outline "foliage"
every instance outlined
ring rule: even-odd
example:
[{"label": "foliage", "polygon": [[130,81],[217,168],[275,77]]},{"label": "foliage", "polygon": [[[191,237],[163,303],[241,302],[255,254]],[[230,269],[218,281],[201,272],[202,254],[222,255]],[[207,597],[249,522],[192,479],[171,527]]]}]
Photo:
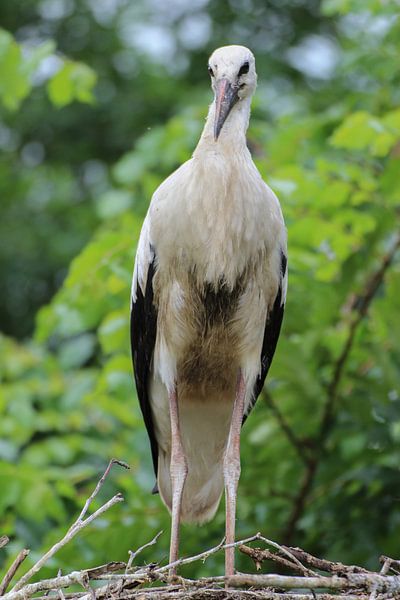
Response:
[{"label": "foliage", "polygon": [[[67,165],[46,163],[41,165],[45,156],[45,147],[31,135],[18,149],[20,132],[9,127],[3,122],[0,128],[0,145],[4,151],[0,163],[2,201],[0,231],[1,248],[0,271],[6,292],[0,300],[0,312],[9,315],[4,329],[23,336],[30,330],[32,317],[27,319],[27,315],[38,303],[50,298],[59,285],[61,277],[59,271],[81,248],[87,238],[87,230],[97,222],[93,210],[80,204],[79,190],[72,171]],[[76,100],[85,103],[93,103],[93,89],[97,76],[90,66],[55,55],[55,43],[51,40],[34,45],[19,45],[8,32],[0,28],[0,117],[12,120],[17,110],[22,110],[23,104],[41,81],[45,86],[50,101],[57,107],[62,107]],[[46,76],[42,66],[50,62],[52,66]],[[67,234],[72,225],[75,234],[73,238]],[[52,110],[46,98],[46,111]],[[15,238],[19,238],[18,249],[15,243]],[[2,116],[1,103],[6,111]]]},{"label": "foliage", "polygon": [[[300,89],[292,78],[267,90],[261,84],[249,134],[249,143],[260,171],[281,199],[289,234],[290,282],[284,327],[265,394],[244,428],[242,454],[243,469],[239,492],[238,537],[259,531],[279,541],[288,540],[325,557],[372,566],[378,553],[395,555],[398,550],[397,532],[400,516],[398,505],[400,417],[400,349],[397,331],[400,292],[399,259],[392,251],[398,236],[400,152],[399,72],[394,62],[399,50],[400,23],[394,6],[387,4],[327,0],[321,7],[341,43],[341,63],[328,80],[309,80],[310,90]],[[2,336],[0,347],[0,400],[1,422],[0,464],[2,532],[14,537],[7,561],[18,547],[29,545],[36,553],[56,540],[79,509],[99,472],[113,455],[128,462],[133,471],[115,474],[103,492],[121,490],[127,500],[63,551],[47,572],[52,575],[60,565],[74,569],[77,551],[87,565],[126,558],[129,547],[139,547],[161,529],[168,530],[169,518],[158,497],[148,494],[153,484],[148,443],[133,390],[128,337],[129,292],[135,245],[150,195],[161,180],[190,155],[202,126],[206,99],[192,100],[192,109],[181,109],[163,125],[146,132],[108,169],[95,169],[91,208],[86,217],[85,233],[98,222],[95,234],[71,263],[65,282],[49,304],[39,311],[34,339],[24,343]],[[182,550],[186,555],[210,546],[222,537],[224,517],[222,506],[213,522],[201,529],[184,527]],[[73,171],[45,163],[21,183],[30,189],[50,173],[67,198],[74,195]],[[69,101],[75,95],[72,79],[52,100]],[[211,558],[205,566],[197,567],[197,575],[215,571],[217,559]],[[166,534],[153,559],[166,557],[168,541]],[[54,239],[48,250],[58,247]],[[273,100],[274,89],[280,101]]]},{"label": "foliage", "polygon": [[[33,332],[35,314],[40,306],[48,302],[65,277],[67,265],[89,239],[97,223],[98,199],[111,188],[110,169],[147,130],[165,122],[184,107],[208,102],[205,85],[207,57],[215,47],[236,38],[255,49],[258,67],[273,83],[271,89],[284,89],[301,78],[299,71],[293,68],[287,56],[288,47],[301,43],[303,36],[317,32],[334,34],[331,21],[315,9],[315,0],[290,0],[290,10],[279,0],[257,1],[257,20],[251,4],[229,0],[197,0],[193,3],[173,0],[168,4],[146,0],[125,1],[65,0],[29,0],[17,3],[13,0],[2,0],[0,4],[0,25],[14,34],[18,44],[8,35],[10,43],[18,54],[25,85],[30,89],[29,103],[14,99],[20,110],[3,110],[0,99],[0,175],[2,202],[0,208],[0,277],[8,291],[0,299],[0,330],[21,339]],[[98,80],[93,92],[95,103],[71,102],[73,98],[86,100],[96,72]],[[140,200],[143,210],[155,186],[150,182]],[[30,56],[38,58],[42,55],[37,68],[26,66]],[[3,66],[1,80],[10,82],[10,71]],[[11,69],[12,82],[19,82],[18,71]],[[13,239],[23,240],[16,253]],[[128,197],[119,195],[118,202],[128,202]],[[265,32],[268,38],[268,54],[266,49]]]},{"label": "foliage", "polygon": [[[3,29],[0,29],[0,68],[2,75],[0,91],[0,98],[6,108],[13,110],[19,109],[22,101],[30,94],[32,86],[32,79],[40,64],[45,58],[54,53],[54,43],[50,41],[40,44],[36,47],[28,49],[27,55],[24,55],[24,49],[13,39],[12,35]],[[86,65],[59,58],[60,67],[54,75],[50,77],[47,86],[49,97],[56,106],[63,106],[76,99],[82,102],[93,102],[92,89],[96,81],[96,73]]]}]

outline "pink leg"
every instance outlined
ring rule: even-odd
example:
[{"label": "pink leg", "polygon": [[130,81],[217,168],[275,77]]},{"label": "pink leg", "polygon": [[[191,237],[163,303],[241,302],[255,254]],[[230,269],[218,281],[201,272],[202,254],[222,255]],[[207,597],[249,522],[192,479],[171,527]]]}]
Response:
[{"label": "pink leg", "polygon": [[[172,489],[172,517],[170,547],[170,554],[169,559],[170,563],[174,562],[178,559],[179,543],[179,531],[182,496],[188,468],[180,433],[177,393],[175,388],[173,392],[169,394],[170,419],[171,423],[171,457],[170,470]],[[176,575],[176,568],[170,569],[170,576]]]},{"label": "pink leg", "polygon": [[[245,384],[242,373],[240,372],[238,378],[231,423],[227,445],[225,450],[223,470],[224,474],[225,490],[226,516],[226,544],[234,543],[235,537],[236,501],[238,483],[241,469],[240,464],[240,435],[244,410],[245,390]],[[234,574],[234,547],[225,550],[225,576],[231,576]]]}]

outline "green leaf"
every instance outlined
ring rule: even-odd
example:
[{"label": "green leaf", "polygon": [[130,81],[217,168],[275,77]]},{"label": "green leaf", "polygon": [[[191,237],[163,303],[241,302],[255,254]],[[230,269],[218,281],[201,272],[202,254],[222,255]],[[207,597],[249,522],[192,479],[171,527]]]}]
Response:
[{"label": "green leaf", "polygon": [[[385,124],[385,121],[376,117],[365,111],[358,111],[347,117],[344,121],[334,132],[330,139],[331,144],[336,147],[352,150],[369,150],[372,156],[385,156],[396,142],[398,138],[398,133],[396,129],[388,126],[390,119]],[[393,116],[392,121],[394,123],[398,122],[396,116]]]},{"label": "green leaf", "polygon": [[27,97],[30,92],[32,87],[31,80],[32,76],[42,60],[54,51],[56,45],[51,41],[47,41],[32,49],[30,48],[23,53],[20,45],[16,43],[11,34],[0,28],[0,99],[6,107],[11,110],[18,109],[22,101]]},{"label": "green leaf", "polygon": [[16,110],[22,101],[28,94],[31,88],[30,84],[29,75],[24,71],[22,55],[20,48],[9,33],[1,29],[0,30],[0,99],[7,108],[11,110]]},{"label": "green leaf", "polygon": [[58,107],[62,107],[70,103],[74,100],[78,100],[87,103],[93,103],[94,99],[93,93],[93,89],[97,79],[95,72],[88,66],[82,63],[69,61],[65,61],[62,67],[52,79],[48,83],[47,88],[50,100]]}]

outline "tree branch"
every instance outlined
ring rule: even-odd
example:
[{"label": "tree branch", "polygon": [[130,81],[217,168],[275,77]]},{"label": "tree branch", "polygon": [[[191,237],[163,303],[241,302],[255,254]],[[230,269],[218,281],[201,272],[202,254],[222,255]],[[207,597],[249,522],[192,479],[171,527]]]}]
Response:
[{"label": "tree branch", "polygon": [[6,545],[8,544],[9,540],[8,536],[4,535],[0,536],[0,549]]},{"label": "tree branch", "polygon": [[[282,600],[371,600],[393,600],[400,597],[400,575],[388,576],[387,572],[394,559],[386,558],[381,573],[374,573],[352,565],[345,565],[317,558],[298,548],[287,548],[258,534],[226,546],[223,542],[206,551],[161,567],[154,564],[133,568],[128,573],[124,562],[111,562],[98,567],[70,573],[34,583],[24,585],[20,590],[8,592],[1,600],[27,600],[34,595],[41,592],[57,591],[61,600],[104,600],[111,598],[118,600],[178,600],[182,599],[205,600],[245,599]],[[272,558],[292,570],[301,570],[303,576],[270,574],[260,575],[239,573],[231,577],[217,576],[193,580],[181,577],[170,579],[168,574],[172,566],[179,566],[197,561],[203,561],[211,555],[233,546],[238,546],[254,559]],[[260,548],[249,548],[243,545],[254,541],[261,541],[277,550],[276,555]],[[81,592],[65,593],[61,590],[68,588],[76,583],[84,588]],[[329,573],[329,576],[318,574],[304,566],[302,562]],[[89,584],[91,580],[104,581],[103,586],[91,588]],[[137,555],[140,550],[156,543],[159,534],[153,540],[130,555]],[[169,584],[161,587],[142,587],[157,581]],[[118,570],[126,571],[122,573],[114,573]],[[42,596],[39,600],[45,600],[46,596]],[[278,552],[281,556],[277,560]]]},{"label": "tree branch", "polygon": [[270,550],[258,548],[252,548],[243,544],[242,546],[239,546],[239,550],[244,554],[250,557],[254,562],[257,570],[261,570],[261,563],[267,560],[270,560],[279,564],[286,568],[294,570],[299,572],[305,575],[310,575],[315,573],[313,572],[302,565],[300,566],[289,559],[283,557],[278,553],[271,552]]},{"label": "tree branch", "polygon": [[303,463],[307,465],[309,461],[309,456],[305,445],[302,440],[297,437],[293,430],[287,422],[279,408],[278,408],[269,392],[265,389],[264,394],[266,402],[272,411],[282,430],[285,434],[290,443],[296,451]]},{"label": "tree branch", "polygon": [[117,464],[125,468],[129,468],[126,464],[112,458],[103,475],[97,484],[93,492],[86,502],[78,518],[71,526],[63,538],[51,547],[13,587],[11,591],[16,592],[25,586],[30,579],[39,571],[48,560],[56,554],[59,550],[73,539],[77,533],[78,533],[98,517],[114,505],[124,500],[123,496],[119,493],[117,494],[87,518],[83,519],[90,505],[102,486],[113,465]]},{"label": "tree branch", "polygon": [[358,573],[371,574],[372,572],[362,567],[351,565],[345,565],[340,562],[335,562],[315,557],[309,553],[297,547],[289,547],[288,550],[302,562],[319,570],[331,573],[338,574]]},{"label": "tree branch", "polygon": [[164,531],[159,531],[156,535],[151,541],[140,547],[140,548],[133,552],[134,551],[129,551],[129,558],[128,563],[127,563],[125,572],[128,572],[131,567],[133,562],[137,555],[141,552],[146,548],[155,544],[163,532]]},{"label": "tree branch", "polygon": [[348,335],[341,352],[335,363],[332,377],[327,389],[327,397],[322,416],[319,437],[319,442],[324,444],[324,439],[333,424],[333,417],[334,409],[337,398],[337,393],[344,369],[347,360],[354,343],[356,333],[360,324],[366,316],[370,305],[381,285],[385,275],[393,260],[397,251],[400,247],[400,235],[398,235],[389,252],[383,256],[378,269],[368,280],[364,290],[356,299],[352,304],[356,312],[355,317],[350,325]]},{"label": "tree branch", "polygon": [[334,413],[338,396],[338,390],[345,368],[346,363],[354,343],[357,330],[364,319],[373,300],[382,283],[386,273],[392,263],[396,253],[400,246],[400,235],[397,235],[391,249],[381,259],[379,267],[368,280],[362,293],[353,304],[355,315],[349,326],[348,334],[341,351],[334,365],[332,377],[327,387],[326,398],[322,413],[319,431],[316,437],[314,455],[308,461],[299,491],[295,498],[283,537],[288,545],[292,538],[298,522],[302,514],[313,485],[318,467],[324,450],[326,449],[328,436],[334,424]]},{"label": "tree branch", "polygon": [[22,549],[17,556],[9,568],[4,577],[0,586],[0,596],[6,592],[7,588],[14,576],[19,567],[28,555],[30,551],[27,549]]}]

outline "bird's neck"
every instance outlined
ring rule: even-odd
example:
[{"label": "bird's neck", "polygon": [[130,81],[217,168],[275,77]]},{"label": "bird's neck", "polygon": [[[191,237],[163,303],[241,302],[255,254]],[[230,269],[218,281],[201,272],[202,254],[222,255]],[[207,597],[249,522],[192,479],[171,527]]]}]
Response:
[{"label": "bird's neck", "polygon": [[249,123],[251,98],[245,98],[237,102],[233,107],[224,124],[217,141],[214,138],[215,101],[210,105],[205,125],[199,141],[194,153],[194,156],[204,151],[212,151],[230,154],[239,152],[242,150],[247,152],[246,135]]}]

